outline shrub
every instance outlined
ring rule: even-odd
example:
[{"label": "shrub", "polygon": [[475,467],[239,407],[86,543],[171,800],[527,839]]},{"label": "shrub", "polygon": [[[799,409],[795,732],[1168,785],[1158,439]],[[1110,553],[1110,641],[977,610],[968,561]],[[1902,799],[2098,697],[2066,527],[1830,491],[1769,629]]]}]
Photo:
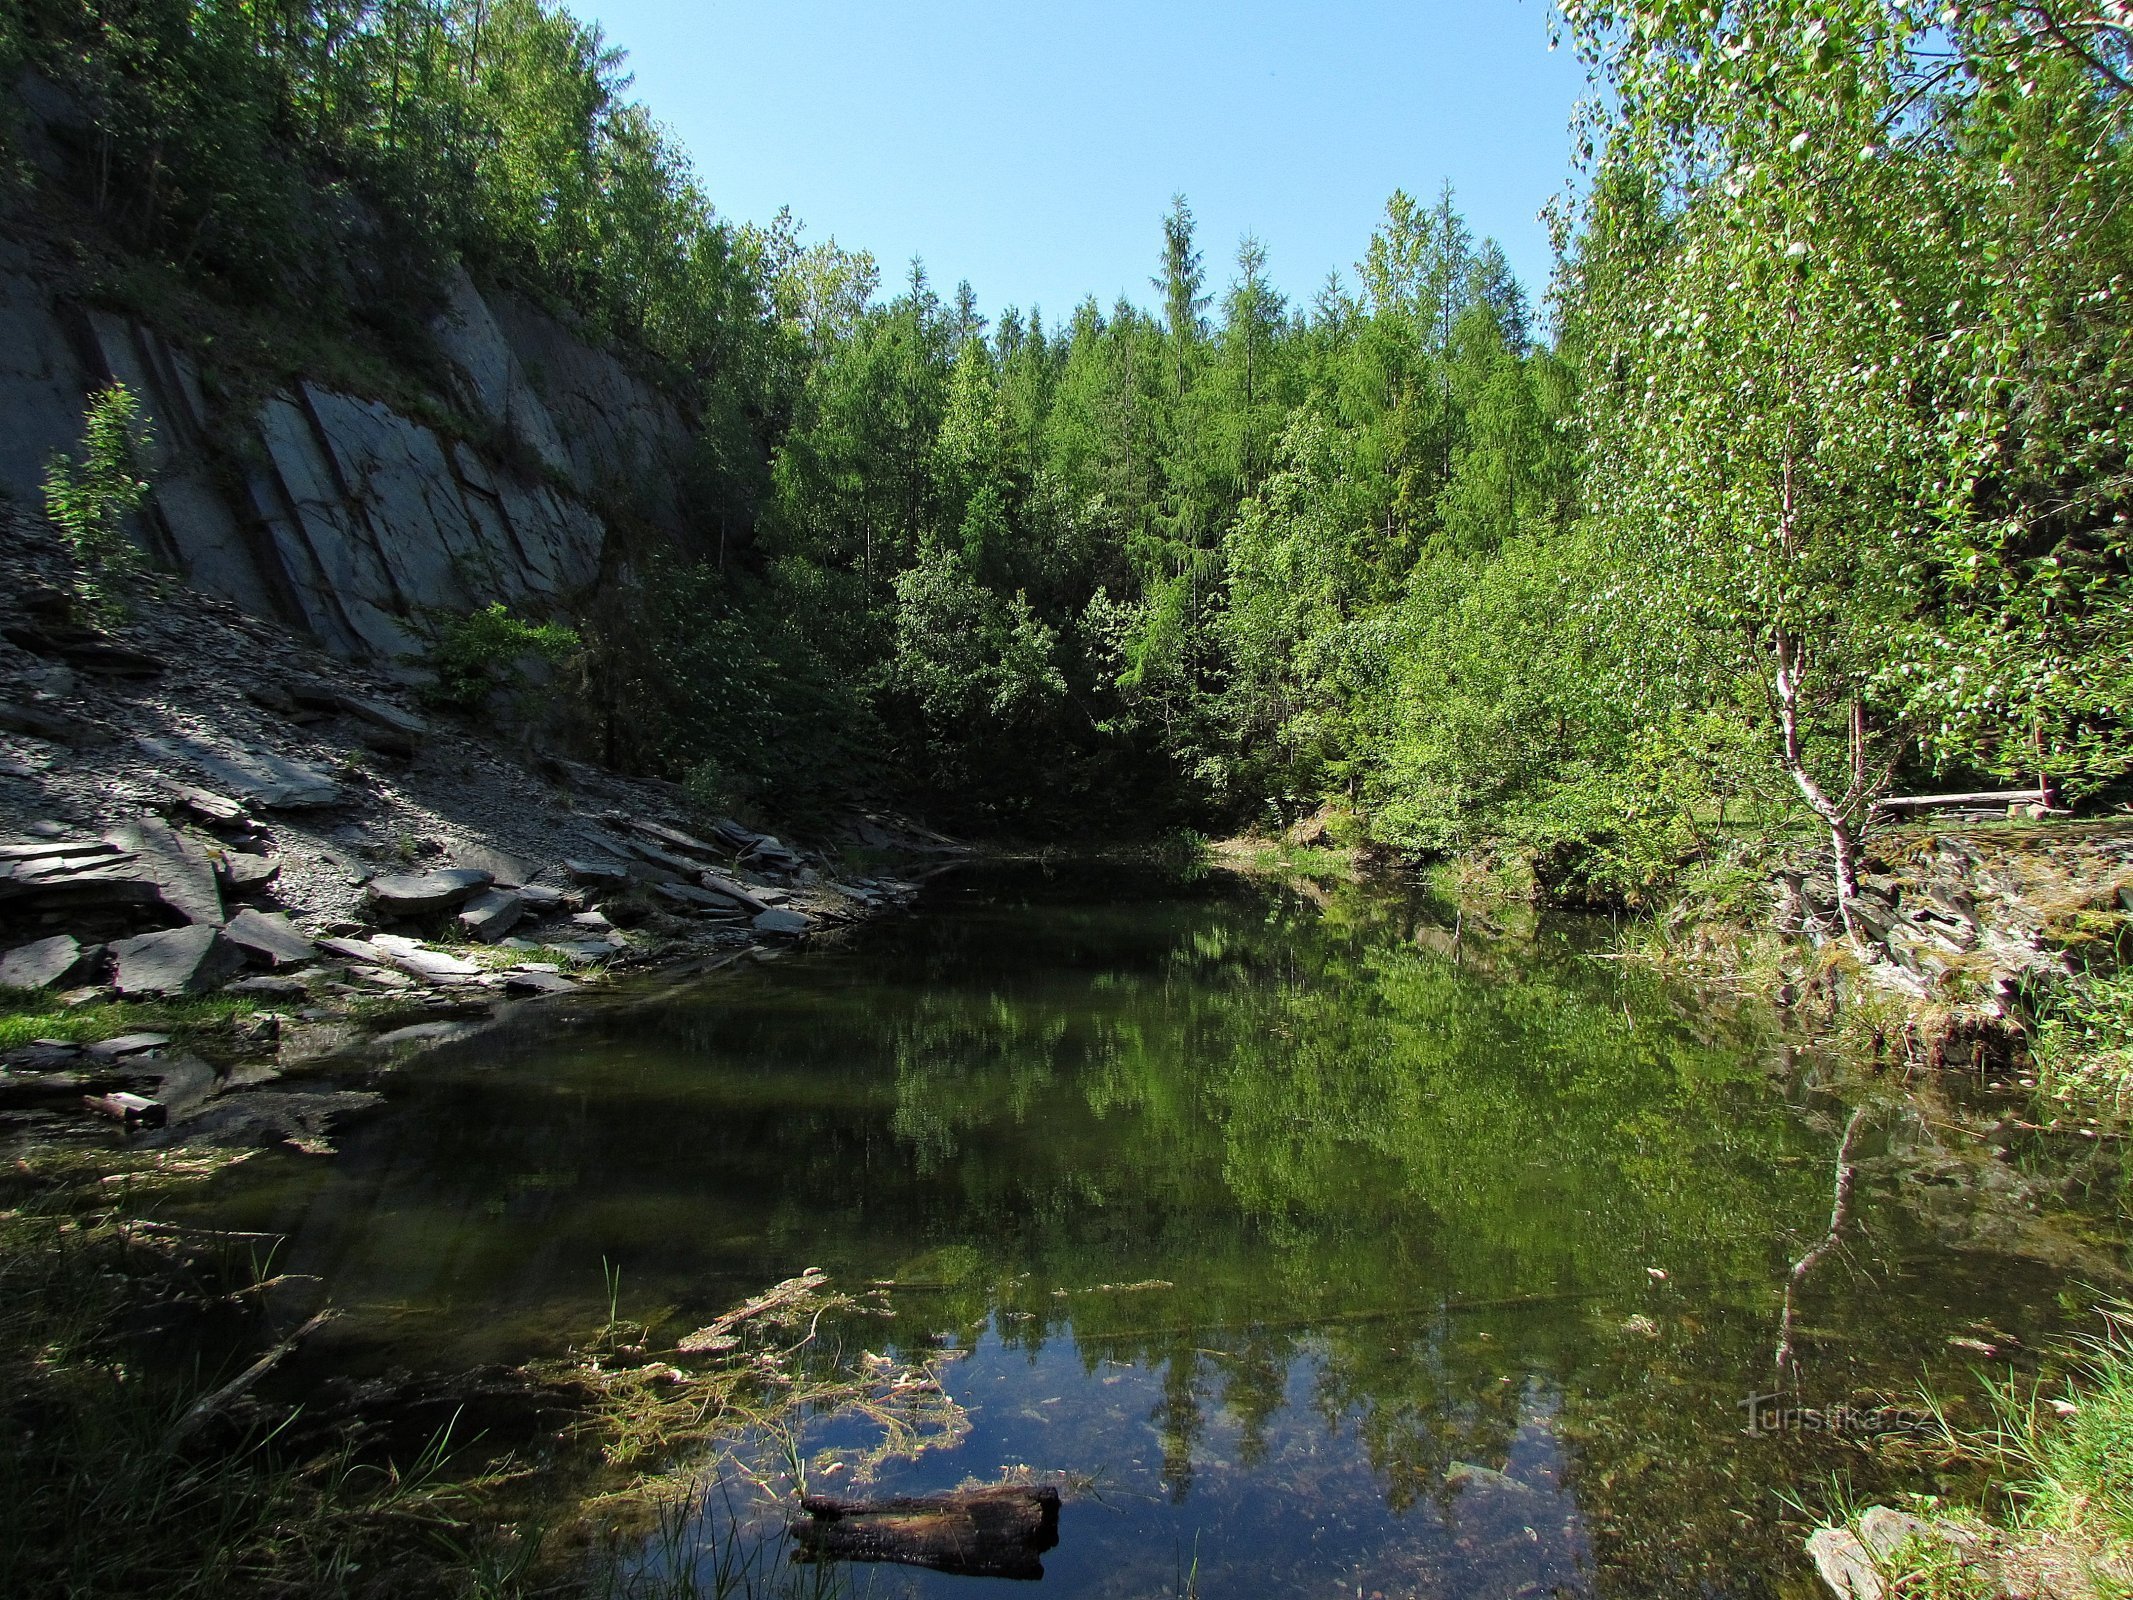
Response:
[{"label": "shrub", "polygon": [[443,625],[429,661],[438,678],[428,697],[445,708],[471,712],[480,709],[496,690],[519,690],[526,684],[525,662],[530,658],[558,665],[580,646],[577,631],[559,623],[535,624],[512,616],[501,601]]},{"label": "shrub", "polygon": [[83,452],[78,462],[58,452],[49,459],[43,485],[47,514],[70,548],[76,569],[75,591],[99,622],[108,623],[122,618],[143,567],[142,552],[125,530],[125,521],[139,508],[151,485],[139,473],[152,437],[141,421],[138,401],[124,383],[115,382],[91,395],[84,419]]}]

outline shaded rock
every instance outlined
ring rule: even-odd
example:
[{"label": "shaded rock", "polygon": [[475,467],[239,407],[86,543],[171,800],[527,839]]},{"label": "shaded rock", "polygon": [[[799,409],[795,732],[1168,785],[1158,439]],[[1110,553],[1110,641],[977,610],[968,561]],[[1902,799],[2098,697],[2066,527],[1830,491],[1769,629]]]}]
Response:
[{"label": "shaded rock", "polygon": [[670,848],[702,856],[715,862],[728,852],[686,833],[648,819],[633,818],[627,820],[627,826]]},{"label": "shaded rock", "polygon": [[196,1115],[185,1119],[177,1131],[181,1143],[238,1148],[286,1141],[309,1153],[328,1153],[331,1148],[323,1139],[334,1119],[378,1104],[381,1095],[360,1091],[298,1092],[271,1088],[222,1096],[207,1103]]},{"label": "shaded rock", "polygon": [[91,946],[86,950],[70,935],[63,934],[12,949],[0,958],[0,988],[32,990],[54,987],[74,977],[86,963],[85,958],[101,947]]},{"label": "shaded rock", "polygon": [[251,998],[290,1000],[303,999],[308,993],[308,986],[303,979],[291,976],[257,975],[240,979],[225,986],[224,992]]},{"label": "shaded rock", "polygon": [[542,996],[575,992],[581,985],[557,973],[538,970],[523,970],[506,973],[503,986],[506,994],[516,996]]},{"label": "shaded rock", "polygon": [[811,925],[809,918],[799,912],[770,908],[759,913],[753,918],[753,927],[758,933],[777,937],[796,938],[803,937],[809,932]]},{"label": "shaded rock", "polygon": [[374,879],[366,888],[366,898],[380,910],[394,916],[416,915],[447,910],[459,906],[490,887],[493,878],[486,872],[467,869],[446,869],[434,872]]},{"label": "shaded rock", "polygon": [[480,894],[461,909],[458,920],[460,925],[471,938],[483,943],[494,943],[503,938],[520,921],[525,909],[525,901],[516,893],[501,889],[491,889]]},{"label": "shaded rock", "polygon": [[754,913],[762,913],[771,910],[767,903],[733,880],[716,873],[706,872],[700,874],[697,880],[702,887],[731,901]]},{"label": "shaded rock", "polygon": [[590,860],[570,858],[563,864],[573,878],[582,883],[605,886],[619,886],[628,883],[630,874],[628,867],[619,861],[607,860]]},{"label": "shaded rock", "polygon": [[107,842],[132,855],[139,870],[155,882],[162,903],[189,923],[219,926],[226,920],[213,863],[205,851],[161,821],[144,819],[112,830]]},{"label": "shaded rock", "polygon": [[72,747],[84,741],[87,730],[76,720],[31,704],[13,701],[0,701],[0,731],[12,732]]},{"label": "shaded rock", "polygon": [[68,665],[95,675],[119,678],[146,679],[162,675],[167,665],[159,658],[146,652],[115,644],[85,629],[16,624],[0,628],[0,636],[32,654],[65,661]]},{"label": "shaded rock", "polygon": [[101,1060],[112,1061],[160,1049],[171,1042],[170,1036],[157,1033],[134,1033],[96,1042],[86,1047],[87,1053]]},{"label": "shaded rock", "polygon": [[213,824],[230,824],[246,820],[248,811],[242,802],[210,791],[181,783],[171,782],[166,786],[176,802],[201,821]]},{"label": "shaded rock", "polygon": [[213,988],[236,973],[243,963],[243,953],[211,925],[197,924],[155,932],[120,941],[111,945],[116,990],[125,997],[197,994]]},{"label": "shaded rock", "polygon": [[564,892],[551,886],[540,884],[524,884],[515,886],[529,912],[544,913],[561,909],[575,897],[566,897]]},{"label": "shaded rock", "polygon": [[286,915],[246,909],[239,912],[226,926],[225,933],[249,957],[275,968],[296,966],[318,959],[318,947],[292,925]]},{"label": "shaded rock", "polygon": [[[500,850],[477,846],[454,852],[455,864],[463,868],[487,873],[495,887],[508,889],[521,889],[534,874],[534,870],[519,858]],[[549,894],[558,896],[559,891],[549,890]]]},{"label": "shaded rock", "polygon": [[661,884],[656,886],[655,892],[675,903],[694,910],[739,916],[744,910],[727,897],[692,884]]}]

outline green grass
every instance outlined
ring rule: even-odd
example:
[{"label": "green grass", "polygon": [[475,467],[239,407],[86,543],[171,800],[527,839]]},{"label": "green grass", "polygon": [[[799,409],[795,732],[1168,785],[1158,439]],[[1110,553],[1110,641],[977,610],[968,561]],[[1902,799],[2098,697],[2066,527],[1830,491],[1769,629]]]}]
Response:
[{"label": "green grass", "polygon": [[237,1020],[263,1009],[257,1002],[238,997],[220,996],[157,1002],[96,1002],[73,1008],[60,1005],[52,995],[41,991],[0,990],[0,1051],[19,1048],[39,1039],[61,1039],[76,1043],[89,1043],[134,1032],[163,1032],[178,1038],[210,1036],[227,1031]]},{"label": "green grass", "polygon": [[2010,1381],[1990,1388],[1993,1423],[1980,1441],[1986,1453],[2010,1469],[2005,1487],[2023,1518],[2051,1528],[2123,1544],[2133,1542],[2133,1303],[2116,1302],[2102,1308],[2104,1330],[2080,1345],[2074,1364],[2056,1394]]},{"label": "green grass", "polygon": [[2054,989],[2041,1005],[2033,1049],[2038,1064],[2040,1087],[2048,1092],[2094,1098],[2108,1102],[2122,1113],[2133,1112],[2133,968],[2113,972],[2084,974]]}]

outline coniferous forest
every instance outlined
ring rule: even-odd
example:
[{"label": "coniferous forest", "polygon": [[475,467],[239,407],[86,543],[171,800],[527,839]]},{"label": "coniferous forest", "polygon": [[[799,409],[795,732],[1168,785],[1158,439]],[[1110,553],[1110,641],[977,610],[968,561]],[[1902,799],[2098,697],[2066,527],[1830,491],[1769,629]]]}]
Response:
[{"label": "coniferous forest", "polygon": [[1204,238],[1185,196],[1151,224],[1145,301],[977,313],[973,294],[802,231],[724,221],[598,31],[537,0],[30,0],[0,19],[9,79],[28,66],[84,106],[95,184],[63,198],[117,253],[246,306],[293,308],[390,357],[415,350],[454,263],[535,296],[611,342],[688,403],[697,436],[686,545],[650,538],[582,616],[573,683],[617,759],[730,801],[893,793],[954,824],[1024,835],[1277,825],[1336,800],[1386,846],[1429,853],[1507,841],[1574,899],[1638,903],[1730,820],[1784,821],[1848,849],[1875,798],[1892,790],[2045,781],[2059,798],[2110,797],[2133,764],[2127,426],[2133,29],[2122,6],[2054,0],[1751,0],[1722,7],[1566,0],[1557,25],[1601,87],[1570,141],[1552,282],[1525,285],[1426,174],[1357,226],[1356,263],[1304,300],[1273,290],[1262,244]]}]

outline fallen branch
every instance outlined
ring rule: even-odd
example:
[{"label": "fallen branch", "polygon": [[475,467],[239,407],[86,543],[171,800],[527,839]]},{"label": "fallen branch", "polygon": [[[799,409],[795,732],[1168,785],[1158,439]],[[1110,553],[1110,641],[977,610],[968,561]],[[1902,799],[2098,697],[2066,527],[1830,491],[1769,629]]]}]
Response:
[{"label": "fallen branch", "polygon": [[320,1311],[309,1319],[287,1338],[269,1350],[235,1378],[198,1401],[184,1413],[166,1434],[163,1441],[164,1451],[170,1451],[204,1424],[245,1394],[287,1357],[304,1338],[331,1319],[334,1314],[330,1309]]}]

